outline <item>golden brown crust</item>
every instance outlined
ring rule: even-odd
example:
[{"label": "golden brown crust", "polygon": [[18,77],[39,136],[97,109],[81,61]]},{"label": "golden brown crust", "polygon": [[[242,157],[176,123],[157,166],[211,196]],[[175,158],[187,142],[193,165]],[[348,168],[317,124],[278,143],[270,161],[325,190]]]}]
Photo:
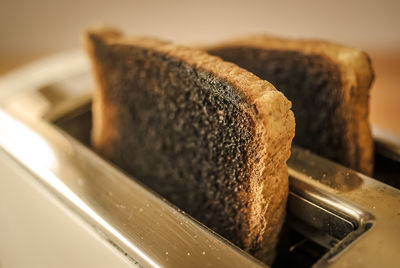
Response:
[{"label": "golden brown crust", "polygon": [[214,47],[207,48],[207,50],[216,51],[220,49],[235,47],[239,47],[258,48],[262,50],[297,51],[305,55],[319,55],[330,60],[338,67],[342,84],[340,91],[342,102],[340,110],[341,116],[346,119],[346,136],[343,141],[346,143],[347,153],[343,155],[343,163],[366,174],[371,175],[373,168],[373,142],[370,129],[368,116],[369,106],[369,90],[374,79],[374,75],[370,60],[367,54],[360,50],[320,40],[300,40],[274,37],[265,35],[254,36],[247,37],[220,44]]},{"label": "golden brown crust", "polygon": [[[94,90],[93,95],[92,111],[93,115],[93,122],[91,134],[91,142],[93,147],[100,153],[104,155],[109,155],[112,150],[109,143],[102,142],[106,140],[110,141],[117,138],[116,127],[115,129],[116,118],[115,107],[107,103],[107,99],[104,94],[104,90],[100,90],[106,88],[104,81],[105,80],[100,78],[106,75],[103,71],[99,64],[92,64],[93,73],[95,77],[96,86],[99,90]],[[103,27],[99,27],[87,32],[87,36],[85,36],[86,50],[91,57],[94,57],[95,49],[94,43],[89,41],[90,38],[98,38],[103,35],[106,36],[119,36],[121,33],[114,29]]]},{"label": "golden brown crust", "polygon": [[243,227],[242,234],[242,243],[245,250],[259,250],[264,247],[263,252],[274,248],[284,215],[286,200],[288,192],[288,179],[286,161],[290,155],[291,141],[294,135],[294,117],[291,109],[291,103],[269,83],[243,69],[200,50],[174,45],[170,43],[148,38],[128,38],[123,36],[116,31],[102,29],[88,32],[87,37],[87,49],[91,57],[98,87],[95,94],[93,116],[94,122],[92,137],[94,146],[107,157],[111,149],[106,146],[110,144],[110,139],[119,139],[112,130],[116,121],[114,109],[119,109],[107,103],[105,80],[114,78],[103,72],[103,62],[99,61],[95,50],[100,46],[106,47],[106,51],[116,46],[145,49],[177,59],[200,72],[210,74],[219,80],[228,82],[232,86],[251,103],[252,109],[248,110],[256,127],[254,131],[255,141],[259,149],[254,158],[248,160],[252,170],[249,179],[250,186],[249,193],[244,192],[237,194],[247,199],[249,206],[239,217],[247,217],[246,222],[240,223]]}]

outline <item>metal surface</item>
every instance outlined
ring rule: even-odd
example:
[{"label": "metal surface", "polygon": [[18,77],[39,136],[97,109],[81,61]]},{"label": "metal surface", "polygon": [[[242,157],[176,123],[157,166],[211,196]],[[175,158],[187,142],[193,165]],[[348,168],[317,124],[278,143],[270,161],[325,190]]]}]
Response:
[{"label": "metal surface", "polygon": [[[32,173],[43,185],[96,229],[104,238],[143,266],[180,266],[255,267],[264,265],[169,204],[151,191],[99,157],[72,136],[86,143],[90,124],[74,119],[87,114],[91,85],[88,66],[80,52],[54,58],[27,68],[0,80],[0,95],[6,91],[9,96],[1,105],[0,116],[0,134],[0,147]],[[400,236],[400,192],[396,189],[307,152],[299,148],[294,148],[289,164],[291,194],[288,208],[291,219],[291,225],[306,237],[327,249],[328,253],[316,262],[315,267],[368,267],[400,265],[399,246],[397,241]],[[62,118],[64,126],[71,123],[68,134],[54,124],[54,120]]]},{"label": "metal surface", "polygon": [[343,167],[303,150],[295,148],[288,163],[291,180],[291,190],[311,202],[316,203],[335,214],[346,219],[354,225],[356,229],[348,235],[334,247],[316,264],[316,267],[330,265],[334,267],[394,267],[400,265],[400,257],[398,253],[400,246],[398,242],[400,235],[400,191],[387,185],[361,174]]},{"label": "metal surface", "polygon": [[375,148],[378,152],[384,156],[397,162],[400,163],[400,137],[392,134],[384,130],[374,126],[373,130],[373,134],[375,142]]}]

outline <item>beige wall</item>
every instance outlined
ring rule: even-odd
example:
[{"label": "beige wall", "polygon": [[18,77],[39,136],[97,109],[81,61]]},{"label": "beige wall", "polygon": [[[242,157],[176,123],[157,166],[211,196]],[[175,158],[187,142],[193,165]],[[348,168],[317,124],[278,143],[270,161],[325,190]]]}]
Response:
[{"label": "beige wall", "polygon": [[9,57],[24,54],[41,54],[78,46],[81,32],[85,27],[94,23],[103,22],[118,26],[133,34],[153,35],[180,42],[211,42],[243,34],[266,32],[285,35],[325,38],[368,49],[378,47],[392,46],[400,44],[399,28],[400,24],[400,1],[344,0],[329,1],[319,0],[287,1],[259,1],[255,0],[239,1],[212,1],[208,0],[186,1],[163,1],[93,0],[72,0],[68,1],[48,0],[0,0],[0,57]]}]

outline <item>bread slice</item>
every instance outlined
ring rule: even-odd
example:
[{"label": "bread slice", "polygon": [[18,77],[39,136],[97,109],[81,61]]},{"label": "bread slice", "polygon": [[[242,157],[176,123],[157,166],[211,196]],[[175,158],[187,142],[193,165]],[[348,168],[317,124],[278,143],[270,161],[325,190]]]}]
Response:
[{"label": "bread slice", "polygon": [[268,261],[275,246],[278,234],[282,224],[288,192],[288,173],[286,163],[289,156],[295,126],[290,102],[268,82],[264,81],[247,71],[202,51],[148,38],[129,38],[114,30],[89,30],[86,41],[87,49],[91,59],[97,85],[94,95],[92,144],[101,155],[109,159],[176,205],[238,246]]},{"label": "bread slice", "polygon": [[371,175],[373,168],[373,143],[368,118],[369,92],[374,76],[370,60],[366,53],[356,49],[322,41],[282,39],[263,35],[245,38],[211,47],[206,50],[211,54],[216,55],[227,61],[233,62],[275,85],[287,98],[293,102],[293,110],[296,117],[296,136],[293,143],[311,150],[323,156],[366,174]]}]

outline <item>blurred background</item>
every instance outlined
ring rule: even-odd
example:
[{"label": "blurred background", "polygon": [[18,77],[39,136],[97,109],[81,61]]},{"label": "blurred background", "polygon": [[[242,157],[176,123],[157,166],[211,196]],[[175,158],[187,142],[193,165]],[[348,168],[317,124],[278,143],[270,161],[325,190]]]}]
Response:
[{"label": "blurred background", "polygon": [[82,30],[91,25],[101,23],[115,26],[132,35],[149,35],[185,44],[212,43],[244,35],[263,33],[294,37],[326,39],[362,49],[370,53],[376,73],[376,80],[372,90],[371,107],[371,121],[376,125],[400,135],[400,125],[398,118],[400,114],[400,91],[397,87],[400,83],[400,0],[358,0],[352,1],[338,0],[334,1],[314,0],[292,1],[259,1],[255,0],[239,1],[216,1],[204,0],[200,1],[156,0],[143,1],[127,0],[108,1],[102,0],[71,0],[67,1],[51,0],[0,0],[0,75],[31,61],[62,51],[81,47]]}]

